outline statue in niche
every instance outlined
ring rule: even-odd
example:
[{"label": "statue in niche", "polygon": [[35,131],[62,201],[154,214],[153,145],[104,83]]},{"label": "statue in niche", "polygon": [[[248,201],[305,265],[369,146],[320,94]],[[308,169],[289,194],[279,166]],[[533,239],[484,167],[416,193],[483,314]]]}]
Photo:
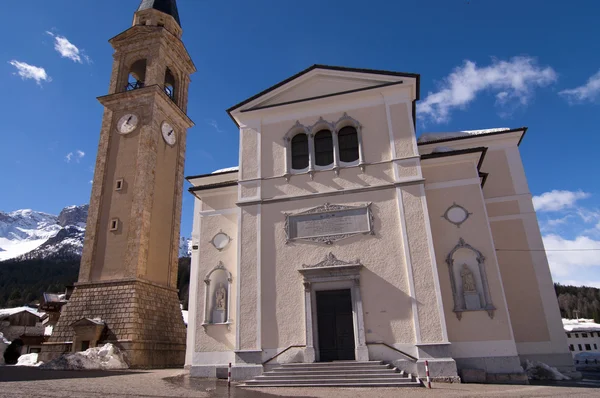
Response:
[{"label": "statue in niche", "polygon": [[216,303],[216,310],[222,310],[222,311],[226,310],[226,296],[227,292],[222,283],[220,283],[218,288],[217,288],[215,293]]},{"label": "statue in niche", "polygon": [[468,268],[467,264],[463,264],[462,270],[461,270],[460,274],[462,279],[463,291],[465,293],[476,293],[477,291],[475,282],[474,277],[472,271]]}]

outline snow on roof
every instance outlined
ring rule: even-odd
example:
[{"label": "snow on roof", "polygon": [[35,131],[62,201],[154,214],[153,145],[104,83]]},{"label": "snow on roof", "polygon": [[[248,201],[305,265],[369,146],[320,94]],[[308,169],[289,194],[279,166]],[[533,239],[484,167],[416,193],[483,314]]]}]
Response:
[{"label": "snow on roof", "polygon": [[455,132],[424,133],[418,138],[417,143],[426,143],[449,139],[455,138],[472,136],[492,133],[506,131],[510,130],[510,128],[503,127],[501,128],[495,128],[475,130],[467,130]]},{"label": "snow on roof", "polygon": [[433,153],[443,153],[455,151],[455,149],[450,147],[444,146],[438,146],[440,147],[435,147],[432,152]]},{"label": "snow on roof", "polygon": [[47,315],[43,312],[41,312],[34,308],[24,306],[22,307],[16,307],[12,308],[0,309],[0,318],[2,318],[22,312],[26,311],[41,318]]},{"label": "snow on roof", "polygon": [[591,332],[595,331],[600,332],[600,324],[595,323],[593,319],[585,319],[581,318],[579,319],[562,319],[563,325],[565,332]]},{"label": "snow on roof", "polygon": [[188,325],[188,310],[181,310],[182,314],[183,320],[186,326]]},{"label": "snow on roof", "polygon": [[235,166],[233,167],[225,168],[216,170],[211,173],[211,174],[215,174],[229,172],[237,171],[239,170],[239,166]]}]

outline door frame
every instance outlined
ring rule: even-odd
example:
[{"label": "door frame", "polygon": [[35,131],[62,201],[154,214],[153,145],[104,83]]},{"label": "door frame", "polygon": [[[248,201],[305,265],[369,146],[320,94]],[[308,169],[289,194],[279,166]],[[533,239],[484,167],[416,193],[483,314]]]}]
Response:
[{"label": "door frame", "polygon": [[343,264],[330,266],[306,266],[302,269],[298,270],[303,276],[305,307],[305,321],[306,345],[304,362],[314,362],[319,361],[316,295],[316,291],[329,290],[341,290],[350,289],[351,293],[355,347],[355,361],[369,361],[368,348],[366,344],[363,309],[360,288],[360,270],[363,266],[360,262],[352,263],[346,263],[336,259],[336,261]]}]

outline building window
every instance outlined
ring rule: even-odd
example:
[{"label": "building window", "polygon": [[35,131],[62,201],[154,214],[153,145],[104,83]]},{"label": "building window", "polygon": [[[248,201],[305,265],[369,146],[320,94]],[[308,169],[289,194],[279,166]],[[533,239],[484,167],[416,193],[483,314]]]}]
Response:
[{"label": "building window", "polygon": [[582,351],[582,345],[580,344],[578,344],[578,347],[579,351]]},{"label": "building window", "polygon": [[309,156],[308,137],[305,133],[300,133],[293,137],[291,142],[292,164],[292,169],[297,170],[302,170],[308,168],[309,162]]},{"label": "building window", "polygon": [[355,128],[351,126],[346,126],[341,129],[338,133],[339,153],[340,157],[340,161],[347,163],[354,162],[359,159],[359,145],[358,136],[357,132]]},{"label": "building window", "polygon": [[567,338],[571,338],[571,334],[569,333],[567,333]]},{"label": "building window", "polygon": [[89,341],[85,340],[87,341],[82,341],[81,344],[81,351],[86,351],[90,346],[90,341]]},{"label": "building window", "polygon": [[594,343],[594,348],[596,351],[597,347],[597,344]]},{"label": "building window", "polygon": [[117,231],[118,229],[119,224],[119,220],[117,219],[112,219],[110,222],[110,231]]},{"label": "building window", "polygon": [[588,336],[588,334],[586,333],[582,333],[582,337],[585,338],[589,337]]},{"label": "building window", "polygon": [[327,166],[332,165],[334,160],[333,155],[333,142],[332,133],[327,130],[321,130],[315,134],[314,138],[315,158],[315,166]]},{"label": "building window", "polygon": [[579,338],[579,334],[577,332],[575,335],[576,338]]},{"label": "building window", "polygon": [[364,161],[362,145],[362,127],[359,122],[345,114],[336,122],[329,122],[321,118],[310,126],[304,126],[298,120],[283,137],[286,144],[286,169],[285,176],[289,182],[289,177],[293,174],[308,172],[312,178],[315,171],[326,170],[334,170],[337,176],[341,167],[348,167],[359,166],[363,172],[367,164]]},{"label": "building window", "polygon": [[116,179],[115,190],[118,191],[122,190],[123,186],[124,179],[119,179],[117,181]]},{"label": "building window", "polygon": [[570,343],[569,348],[570,351],[574,351],[574,347],[572,343],[571,345]]},{"label": "building window", "polygon": [[585,347],[586,351],[590,351],[591,349],[591,345],[589,344],[585,344]]}]

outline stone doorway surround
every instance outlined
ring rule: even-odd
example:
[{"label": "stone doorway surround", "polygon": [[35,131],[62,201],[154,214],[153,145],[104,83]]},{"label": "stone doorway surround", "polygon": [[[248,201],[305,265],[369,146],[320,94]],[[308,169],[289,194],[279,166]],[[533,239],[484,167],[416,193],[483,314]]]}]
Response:
[{"label": "stone doorway surround", "polygon": [[318,341],[316,292],[324,290],[335,290],[350,289],[351,293],[355,346],[355,361],[369,361],[369,355],[366,343],[362,300],[360,290],[360,271],[363,266],[358,259],[353,262],[346,262],[338,259],[330,252],[323,261],[313,265],[302,264],[302,268],[298,270],[303,276],[305,303],[305,325],[306,335],[305,362],[315,362],[319,360],[318,355],[319,342]]}]

